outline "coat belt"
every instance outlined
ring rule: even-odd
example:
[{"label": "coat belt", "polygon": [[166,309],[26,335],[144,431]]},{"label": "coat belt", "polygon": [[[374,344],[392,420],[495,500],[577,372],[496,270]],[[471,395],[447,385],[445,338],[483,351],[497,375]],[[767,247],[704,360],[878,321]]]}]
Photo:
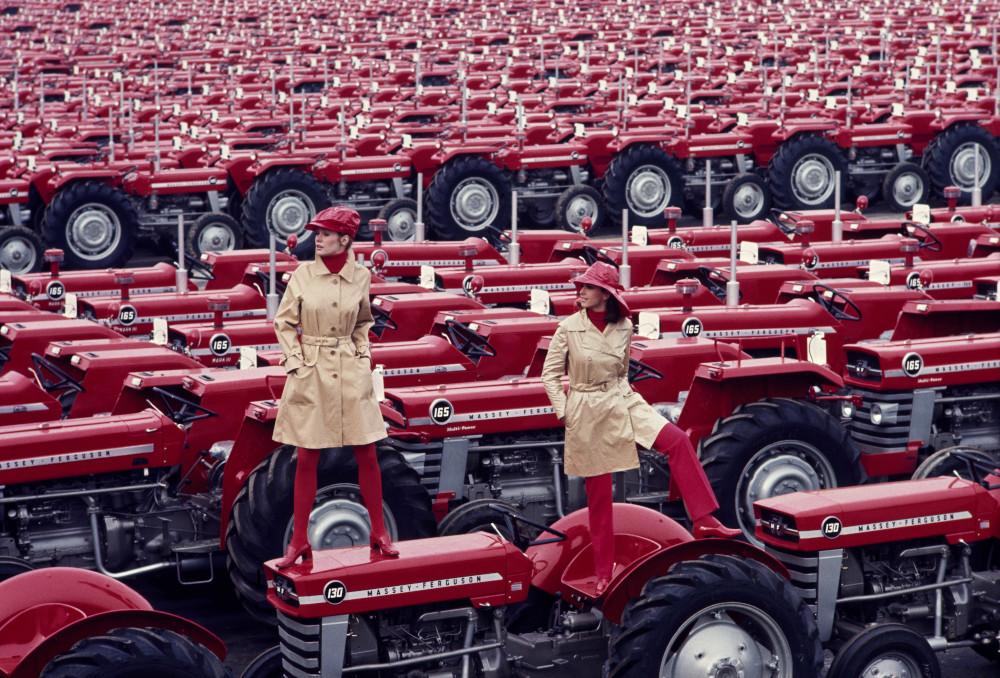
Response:
[{"label": "coat belt", "polygon": [[336,346],[342,343],[349,343],[353,340],[351,336],[315,336],[302,334],[300,338],[301,343],[305,345],[311,345],[325,347]]},{"label": "coat belt", "polygon": [[606,382],[592,383],[574,384],[570,385],[570,391],[585,392],[608,391],[617,383],[612,381],[604,381]]}]

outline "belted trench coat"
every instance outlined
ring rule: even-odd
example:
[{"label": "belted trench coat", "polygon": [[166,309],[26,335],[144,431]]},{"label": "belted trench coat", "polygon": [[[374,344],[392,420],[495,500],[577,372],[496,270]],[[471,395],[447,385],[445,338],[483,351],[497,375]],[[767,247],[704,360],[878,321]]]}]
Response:
[{"label": "belted trench coat", "polygon": [[370,361],[369,330],[373,324],[369,301],[371,273],[350,256],[339,274],[331,274],[321,259],[303,263],[294,272],[286,288],[274,321],[277,337],[283,353],[282,363],[288,373],[274,426],[273,439],[278,442],[313,449],[367,444],[386,437],[385,426],[374,393]]},{"label": "belted trench coat", "polygon": [[[631,469],[638,466],[637,444],[649,449],[667,420],[655,411],[628,383],[629,350],[632,336],[632,322],[624,318],[600,331],[582,310],[561,321],[549,345],[542,373],[544,386],[557,416],[565,420],[564,466],[567,474],[586,477]],[[569,379],[568,394],[563,391],[562,378],[568,371]]]}]

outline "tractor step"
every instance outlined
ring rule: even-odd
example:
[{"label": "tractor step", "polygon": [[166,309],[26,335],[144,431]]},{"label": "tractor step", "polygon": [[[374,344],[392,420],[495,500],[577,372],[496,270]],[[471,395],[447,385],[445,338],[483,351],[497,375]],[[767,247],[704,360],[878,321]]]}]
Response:
[{"label": "tractor step", "polygon": [[219,550],[219,540],[216,538],[211,538],[174,545],[172,548],[172,553],[180,555],[188,555],[209,554]]}]

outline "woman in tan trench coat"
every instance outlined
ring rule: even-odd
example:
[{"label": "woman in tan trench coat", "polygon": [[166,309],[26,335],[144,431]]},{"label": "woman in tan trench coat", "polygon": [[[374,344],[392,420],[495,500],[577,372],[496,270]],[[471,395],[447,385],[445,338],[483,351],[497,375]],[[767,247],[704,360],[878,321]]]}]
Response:
[{"label": "woman in tan trench coat", "polygon": [[368,333],[373,323],[369,302],[370,272],[352,258],[350,246],[360,223],[359,213],[347,207],[331,207],[320,212],[307,227],[316,232],[316,260],[298,266],[287,286],[275,319],[275,330],[284,355],[282,361],[288,375],[281,398],[273,435],[275,441],[298,447],[294,495],[293,533],[284,558],[277,565],[287,568],[301,556],[305,561],[312,557],[307,533],[308,519],[316,496],[319,455],[323,448],[351,446],[357,459],[360,490],[371,520],[371,545],[373,552],[390,558],[399,554],[391,545],[383,520],[381,479],[374,443],[385,437],[384,423],[374,394]]},{"label": "woman in tan trench coat", "polygon": [[[561,321],[551,341],[541,377],[558,418],[565,424],[564,463],[566,473],[586,478],[589,519],[595,565],[597,596],[604,592],[612,576],[614,564],[614,534],[612,514],[612,473],[638,467],[637,444],[667,455],[674,481],[679,489],[697,536],[731,537],[740,532],[723,527],[713,515],[719,506],[687,435],[655,411],[628,383],[628,368],[632,330],[616,267],[599,261],[574,280],[581,310]],[[563,392],[562,377],[569,371],[569,395]]]}]

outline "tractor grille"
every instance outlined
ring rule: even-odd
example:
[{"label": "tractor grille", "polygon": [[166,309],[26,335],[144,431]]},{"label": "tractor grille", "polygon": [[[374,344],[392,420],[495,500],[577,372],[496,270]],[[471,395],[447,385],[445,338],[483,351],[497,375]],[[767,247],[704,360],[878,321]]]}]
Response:
[{"label": "tractor grille", "polygon": [[293,678],[317,678],[321,675],[320,626],[319,620],[308,621],[290,618],[278,612],[278,628],[284,677]]},{"label": "tractor grille", "polygon": [[[862,453],[898,452],[905,449],[910,438],[911,418],[913,403],[913,392],[878,392],[856,389],[852,392],[862,396],[862,405],[856,409],[847,425],[849,433]],[[882,415],[882,423],[875,425],[871,418],[873,406],[877,406]]]},{"label": "tractor grille", "polygon": [[441,464],[443,455],[440,446],[436,446],[435,448],[427,451],[401,451],[406,462],[417,471],[421,478],[421,483],[433,497],[438,493],[440,485]]},{"label": "tractor grille", "polygon": [[774,547],[769,544],[765,546],[767,553],[779,560],[787,569],[793,586],[802,598],[815,613],[818,595],[819,559],[817,554],[788,551]]}]

